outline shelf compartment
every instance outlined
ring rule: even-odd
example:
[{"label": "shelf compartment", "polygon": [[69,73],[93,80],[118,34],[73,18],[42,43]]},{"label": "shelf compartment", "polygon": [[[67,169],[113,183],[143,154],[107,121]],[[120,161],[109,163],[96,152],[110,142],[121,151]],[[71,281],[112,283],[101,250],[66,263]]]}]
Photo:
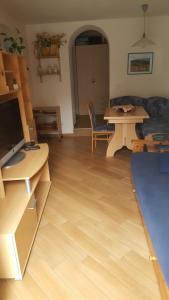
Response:
[{"label": "shelf compartment", "polygon": [[14,71],[12,72],[10,71],[5,73],[6,77],[6,81],[7,85],[9,88],[9,90],[13,90],[13,80],[16,80],[17,77],[15,72]]},{"label": "shelf compartment", "polygon": [[37,217],[36,208],[35,209],[31,209],[27,208],[24,213],[15,233],[15,242],[16,244],[17,254],[19,262],[20,275],[23,274],[27,261],[30,251],[32,243],[34,239],[35,233],[37,229],[38,221]]},{"label": "shelf compartment", "polygon": [[36,124],[37,132],[40,135],[53,134],[51,135],[57,134],[59,138],[59,140],[62,136],[61,121],[60,110],[60,106],[52,107],[48,106],[50,107],[35,107],[33,110]]}]

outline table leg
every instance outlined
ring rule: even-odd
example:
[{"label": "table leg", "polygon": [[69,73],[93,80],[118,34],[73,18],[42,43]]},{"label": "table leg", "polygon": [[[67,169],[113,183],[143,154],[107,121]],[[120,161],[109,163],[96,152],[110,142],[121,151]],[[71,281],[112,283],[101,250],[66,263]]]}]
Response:
[{"label": "table leg", "polygon": [[123,144],[123,127],[122,125],[124,124],[115,124],[115,131],[113,136],[108,145],[107,151],[106,153],[106,157],[110,157],[114,156],[115,152],[121,148],[122,148]]},{"label": "table leg", "polygon": [[135,125],[137,124],[133,123],[128,123],[130,124],[124,124],[122,125],[126,125],[125,141],[125,144],[124,144],[127,148],[131,150],[133,149],[132,140],[137,139],[138,139],[136,132]]},{"label": "table leg", "polygon": [[133,139],[137,139],[137,137],[135,129],[135,123],[124,123],[120,124],[115,124],[115,132],[113,136],[108,145],[107,151],[106,153],[106,157],[110,157],[114,156],[115,152],[125,146],[129,149],[132,150],[132,141]]}]

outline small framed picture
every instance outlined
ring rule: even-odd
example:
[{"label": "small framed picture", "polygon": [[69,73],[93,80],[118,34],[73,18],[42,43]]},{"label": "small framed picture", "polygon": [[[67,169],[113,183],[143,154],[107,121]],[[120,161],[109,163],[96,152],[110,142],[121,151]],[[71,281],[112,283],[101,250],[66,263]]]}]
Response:
[{"label": "small framed picture", "polygon": [[152,74],[153,66],[153,52],[143,52],[141,53],[128,53],[128,64],[127,73],[128,75],[143,74]]}]

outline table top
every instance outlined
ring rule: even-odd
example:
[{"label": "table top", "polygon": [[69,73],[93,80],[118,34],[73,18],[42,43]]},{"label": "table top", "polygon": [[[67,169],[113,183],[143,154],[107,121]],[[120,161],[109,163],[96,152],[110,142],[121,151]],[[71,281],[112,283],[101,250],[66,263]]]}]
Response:
[{"label": "table top", "polygon": [[128,112],[125,113],[120,111],[116,111],[113,107],[107,108],[104,117],[104,119],[110,121],[108,120],[115,121],[124,120],[122,121],[129,120],[136,120],[149,118],[149,116],[142,106],[135,106],[135,107],[132,111]]}]

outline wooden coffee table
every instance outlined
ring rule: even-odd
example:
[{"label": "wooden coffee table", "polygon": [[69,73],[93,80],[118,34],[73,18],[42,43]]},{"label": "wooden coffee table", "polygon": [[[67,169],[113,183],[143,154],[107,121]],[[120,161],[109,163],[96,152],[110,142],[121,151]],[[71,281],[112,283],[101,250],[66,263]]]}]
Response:
[{"label": "wooden coffee table", "polygon": [[129,149],[132,150],[132,140],[138,138],[136,132],[135,127],[136,123],[143,123],[144,118],[149,118],[148,114],[147,113],[144,109],[144,108],[140,106],[136,106],[131,112],[123,113],[124,112],[119,112],[114,110],[113,107],[107,109],[104,116],[104,119],[108,121],[109,124],[114,123],[115,125],[115,132],[110,141],[107,148],[106,157],[110,157],[114,156],[115,152],[125,146]]}]

